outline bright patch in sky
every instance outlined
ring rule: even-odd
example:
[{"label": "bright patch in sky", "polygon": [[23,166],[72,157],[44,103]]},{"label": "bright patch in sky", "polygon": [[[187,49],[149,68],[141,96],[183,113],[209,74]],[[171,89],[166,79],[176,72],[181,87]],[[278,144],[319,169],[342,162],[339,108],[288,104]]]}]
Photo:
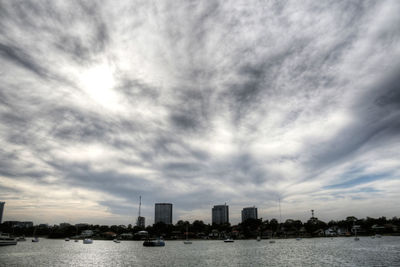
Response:
[{"label": "bright patch in sky", "polygon": [[113,70],[108,64],[104,63],[97,65],[91,66],[87,69],[83,71],[79,78],[79,85],[82,90],[87,94],[91,101],[92,101],[99,105],[103,108],[105,108],[111,111],[116,111],[120,110],[121,103],[118,96],[115,92],[114,88],[115,82],[113,75]]}]

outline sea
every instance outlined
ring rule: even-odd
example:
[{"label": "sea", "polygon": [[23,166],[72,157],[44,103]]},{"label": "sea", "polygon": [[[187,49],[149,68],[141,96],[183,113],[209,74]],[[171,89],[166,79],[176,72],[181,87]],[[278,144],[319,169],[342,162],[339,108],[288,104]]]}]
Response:
[{"label": "sea", "polygon": [[232,243],[225,243],[221,240],[193,240],[193,244],[185,244],[181,241],[166,241],[165,247],[144,247],[140,241],[122,241],[118,243],[102,240],[94,240],[92,244],[83,244],[82,240],[79,242],[41,238],[38,243],[34,243],[29,239],[14,246],[6,246],[0,247],[0,266],[134,266],[400,266],[400,237],[394,236],[384,236],[380,238],[362,237],[357,241],[350,237],[322,238],[305,238],[300,240],[292,239],[276,239],[274,244],[268,240],[236,240]]}]

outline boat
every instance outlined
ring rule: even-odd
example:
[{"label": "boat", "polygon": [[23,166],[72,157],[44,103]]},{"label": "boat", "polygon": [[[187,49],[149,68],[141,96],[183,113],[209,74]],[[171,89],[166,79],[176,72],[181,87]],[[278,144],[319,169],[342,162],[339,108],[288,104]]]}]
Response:
[{"label": "boat", "polygon": [[36,232],[37,228],[35,226],[33,234],[34,238],[33,237],[32,242],[39,242],[39,238],[36,236]]},{"label": "boat", "polygon": [[0,246],[15,245],[17,244],[17,240],[16,239],[9,236],[9,234],[3,233],[1,233],[0,236]]},{"label": "boat", "polygon": [[186,241],[185,239],[184,244],[192,244],[192,242],[188,240],[188,224],[186,227]]},{"label": "boat", "polygon": [[77,239],[75,239],[74,242],[79,242],[79,240]]},{"label": "boat", "polygon": [[26,241],[26,240],[25,236],[21,236],[17,238],[17,241],[20,242]]},{"label": "boat", "polygon": [[297,237],[296,240],[299,241],[302,239],[299,237]]},{"label": "boat", "polygon": [[228,238],[223,241],[226,243],[230,243],[234,242],[234,240],[230,238]]},{"label": "boat", "polygon": [[275,243],[275,240],[270,240],[269,243]]},{"label": "boat", "polygon": [[115,243],[119,243],[121,242],[117,239],[114,239],[113,242]]},{"label": "boat", "polygon": [[360,240],[358,236],[357,238],[357,229],[360,227],[358,225],[354,225],[353,227],[355,232],[355,236],[354,239],[355,241],[359,241]]},{"label": "boat", "polygon": [[259,236],[258,235],[256,240],[259,241],[257,242],[261,241],[261,237]]},{"label": "boat", "polygon": [[165,243],[163,239],[159,238],[160,239],[152,240],[148,239],[143,242],[143,246],[152,247],[158,247],[165,246]]},{"label": "boat", "polygon": [[381,238],[383,236],[379,234],[376,234],[375,237],[377,238]]},{"label": "boat", "polygon": [[70,238],[67,237],[65,240],[66,241],[70,241]]},{"label": "boat", "polygon": [[92,244],[93,242],[93,240],[88,238],[86,238],[83,240],[83,244]]}]

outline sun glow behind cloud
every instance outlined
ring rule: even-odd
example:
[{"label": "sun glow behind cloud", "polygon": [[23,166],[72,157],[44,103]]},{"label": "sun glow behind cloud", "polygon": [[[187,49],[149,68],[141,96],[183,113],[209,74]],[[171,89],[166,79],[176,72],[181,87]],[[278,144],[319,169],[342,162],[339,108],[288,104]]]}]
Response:
[{"label": "sun glow behind cloud", "polygon": [[79,80],[78,85],[91,100],[102,107],[111,111],[120,111],[121,101],[118,96],[114,91],[115,81],[113,75],[113,71],[111,67],[106,63],[102,63],[102,64],[91,66],[83,71],[83,73],[79,76]]}]

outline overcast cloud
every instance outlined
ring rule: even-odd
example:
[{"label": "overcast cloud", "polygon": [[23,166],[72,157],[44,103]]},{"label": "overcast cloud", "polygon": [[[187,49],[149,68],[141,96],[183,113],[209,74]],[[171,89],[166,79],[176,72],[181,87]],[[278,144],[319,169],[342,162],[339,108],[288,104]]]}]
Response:
[{"label": "overcast cloud", "polygon": [[310,209],[316,210],[316,216],[325,220],[340,219],[353,214],[357,217],[399,216],[400,188],[400,1],[395,1],[96,1],[5,1],[0,1],[0,200],[6,201],[4,220],[32,220],[36,223],[84,222],[114,224],[133,223],[137,214],[139,195],[143,200],[142,212],[148,225],[153,223],[154,202],[174,203],[174,221],[200,219],[210,223],[212,205],[227,203],[230,207],[231,222],[238,223],[241,208],[255,205],[264,219],[279,218],[278,198],[282,207],[282,219],[293,218],[305,220],[310,217]]}]

